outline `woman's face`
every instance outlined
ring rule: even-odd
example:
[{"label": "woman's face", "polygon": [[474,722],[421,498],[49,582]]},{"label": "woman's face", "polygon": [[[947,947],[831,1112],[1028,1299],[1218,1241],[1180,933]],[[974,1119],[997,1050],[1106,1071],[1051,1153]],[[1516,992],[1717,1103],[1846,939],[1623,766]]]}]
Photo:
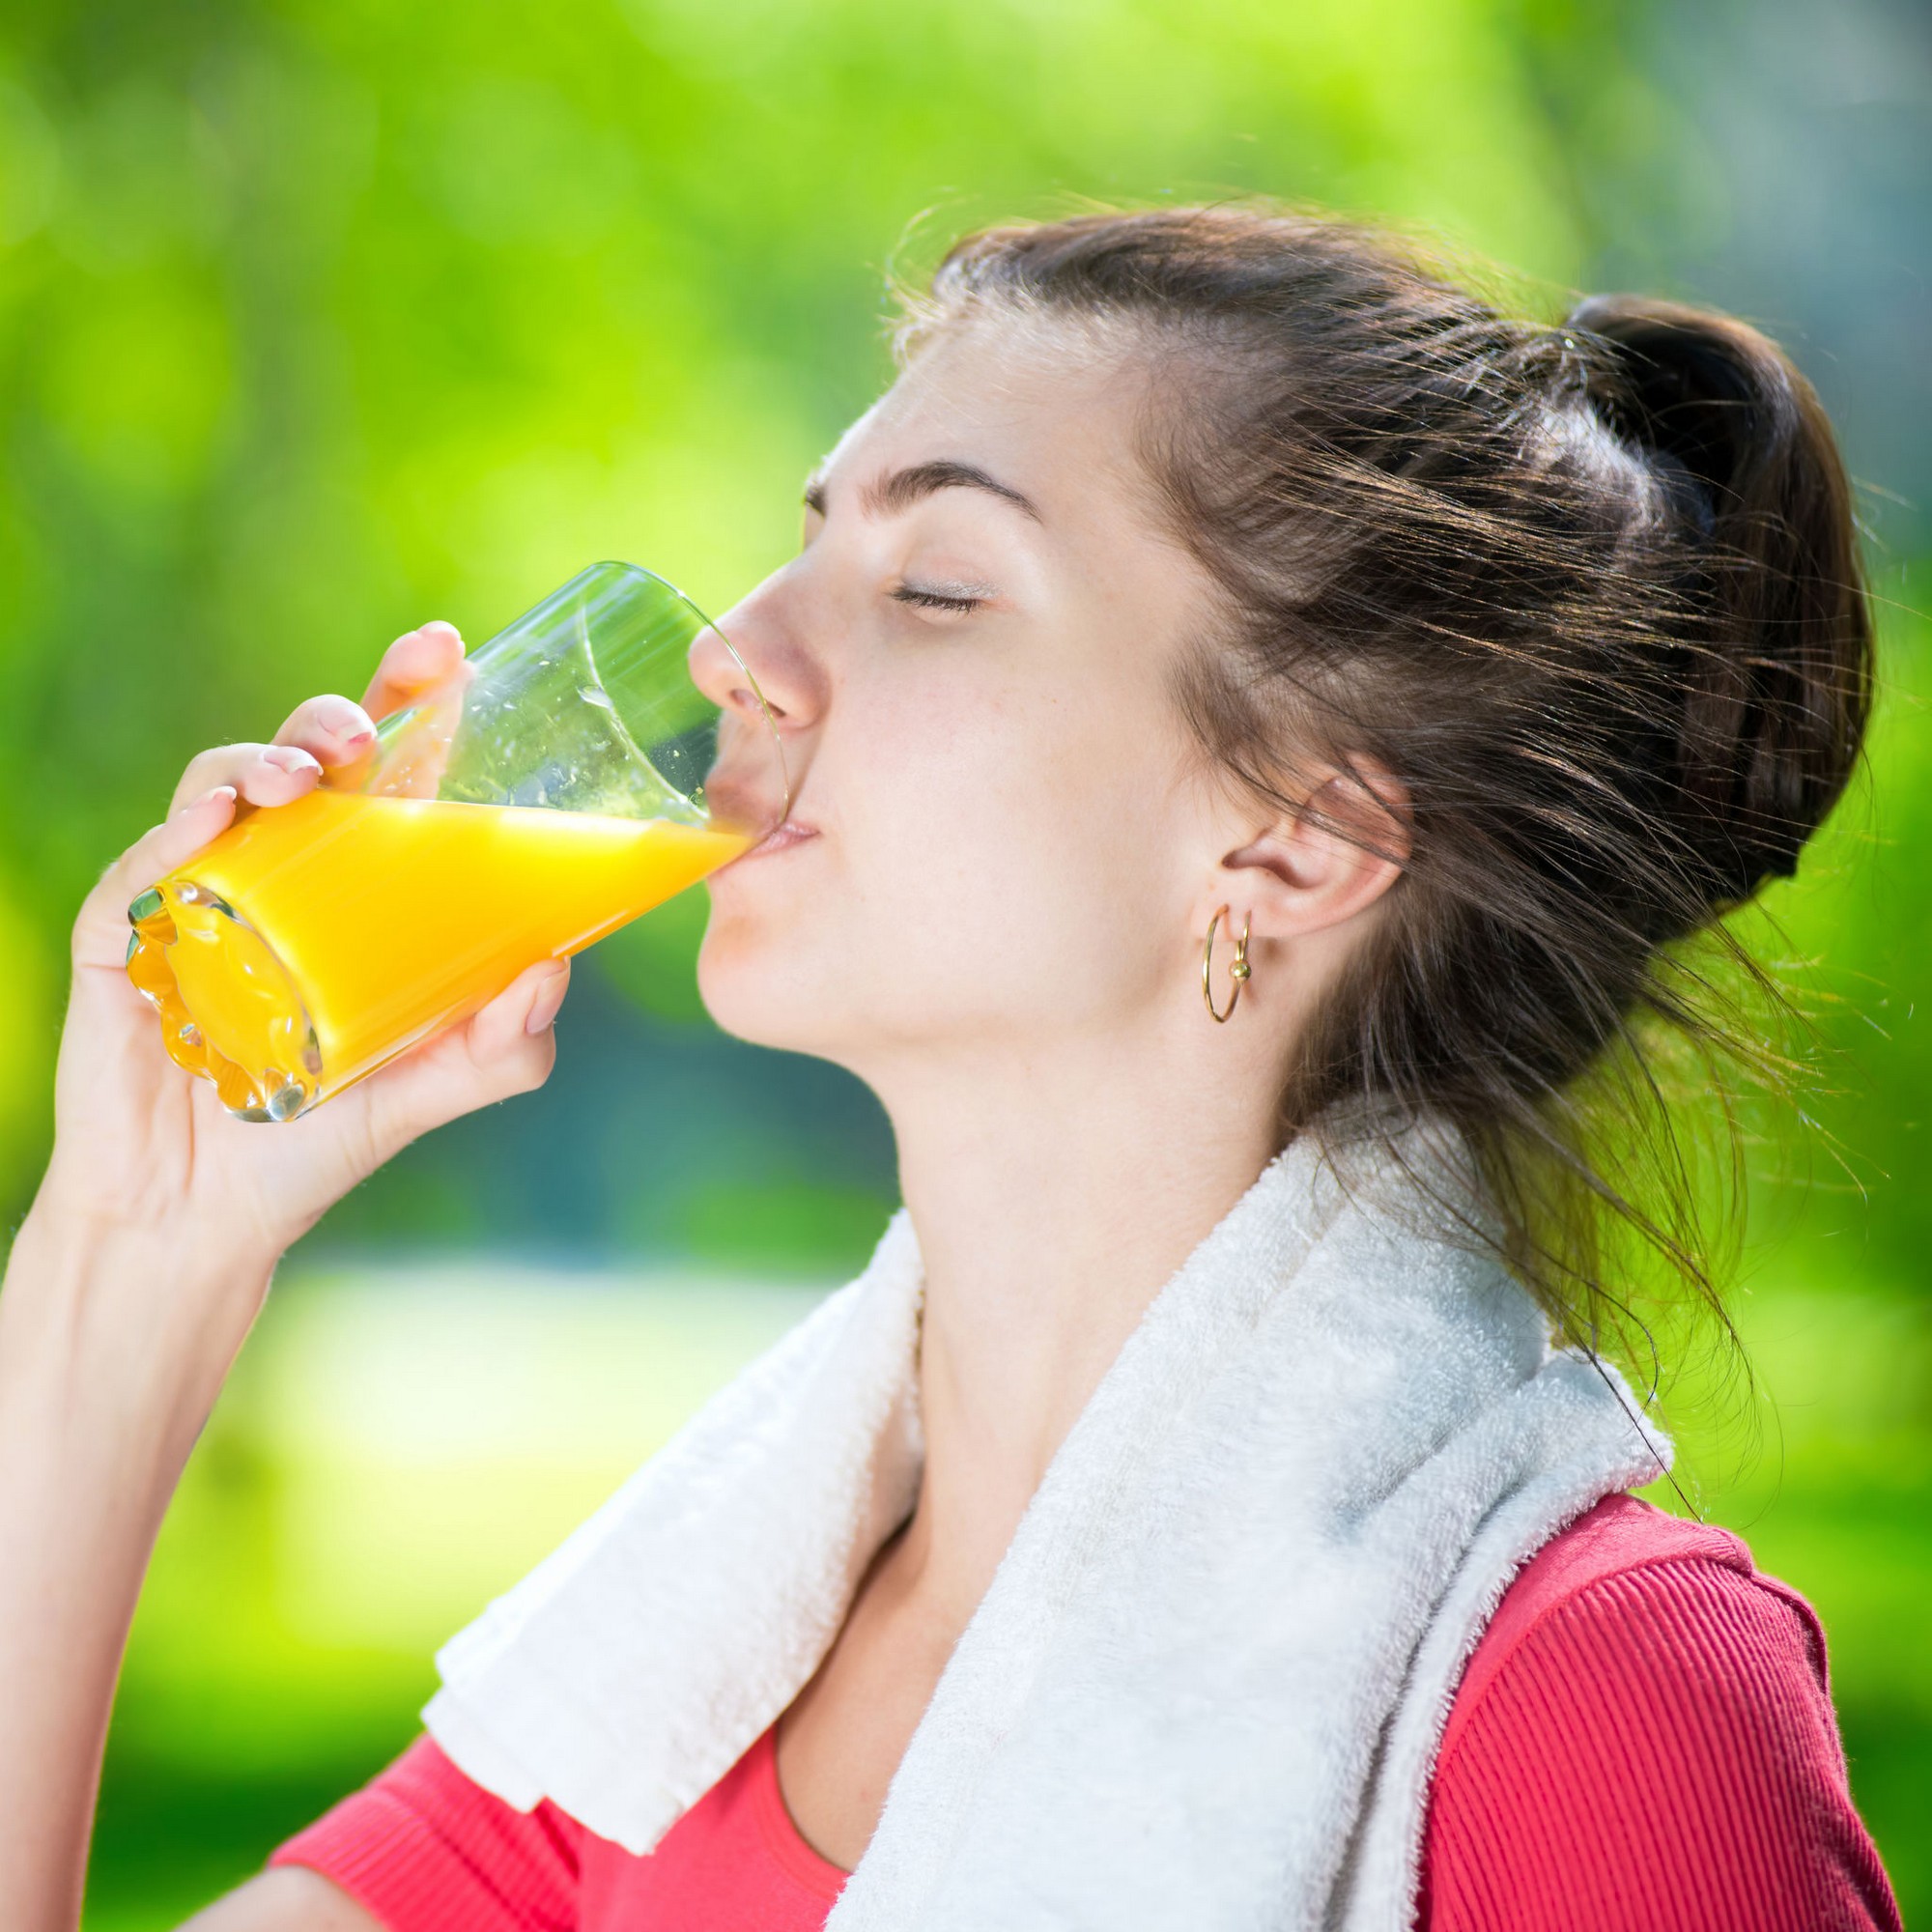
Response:
[{"label": "woman's face", "polygon": [[[716,874],[698,983],[716,1020],[745,1038],[834,1059],[873,1079],[897,1060],[1025,1051],[1072,1030],[1112,1037],[1171,1001],[1198,999],[1200,923],[1190,923],[1228,841],[1227,802],[1208,785],[1168,683],[1181,649],[1211,621],[1207,575],[1160,527],[1130,443],[1144,379],[1130,363],[1032,325],[981,321],[939,337],[841,441],[810,485],[802,552],[720,619],[780,720],[795,804],[779,836]],[[704,679],[722,699],[729,667]]]}]

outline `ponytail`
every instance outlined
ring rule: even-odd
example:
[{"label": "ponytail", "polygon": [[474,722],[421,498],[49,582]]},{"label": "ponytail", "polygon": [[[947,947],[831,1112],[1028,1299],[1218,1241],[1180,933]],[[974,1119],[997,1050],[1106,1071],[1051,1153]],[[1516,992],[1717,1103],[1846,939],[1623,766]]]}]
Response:
[{"label": "ponytail", "polygon": [[1577,306],[1564,327],[1605,350],[1591,398],[1605,424],[1650,463],[1668,505],[1699,649],[1685,668],[1676,739],[1684,837],[1706,867],[1707,897],[1715,909],[1745,900],[1765,878],[1794,873],[1801,846],[1835,801],[1850,772],[1872,693],[1872,637],[1858,559],[1850,488],[1817,393],[1772,340],[1738,320],[1690,307],[1623,296],[1597,296]]}]

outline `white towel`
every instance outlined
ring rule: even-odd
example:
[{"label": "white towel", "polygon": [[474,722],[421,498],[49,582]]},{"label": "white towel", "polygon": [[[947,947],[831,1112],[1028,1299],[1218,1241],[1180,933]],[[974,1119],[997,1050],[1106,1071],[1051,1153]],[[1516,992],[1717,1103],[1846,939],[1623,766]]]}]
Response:
[{"label": "white towel", "polygon": [[[1059,1449],[895,1775],[880,1823],[828,1921],[832,1932],[1028,1932],[1028,1928],[1408,1931],[1428,1779],[1457,1679],[1514,1572],[1547,1539],[1604,1495],[1662,1473],[1671,1447],[1614,1370],[1552,1346],[1548,1319],[1495,1262],[1430,1228],[1431,1207],[1398,1170],[1379,1164],[1342,1187],[1303,1139],[1276,1158],[1156,1295]],[[790,1703],[830,1647],[867,1561],[912,1507],[922,1458],[914,1368],[921,1255],[901,1210],[867,1268],[717,1396],[589,1521],[441,1652],[427,1727],[466,1773],[521,1809],[548,1797],[596,1833],[644,1854]]]}]

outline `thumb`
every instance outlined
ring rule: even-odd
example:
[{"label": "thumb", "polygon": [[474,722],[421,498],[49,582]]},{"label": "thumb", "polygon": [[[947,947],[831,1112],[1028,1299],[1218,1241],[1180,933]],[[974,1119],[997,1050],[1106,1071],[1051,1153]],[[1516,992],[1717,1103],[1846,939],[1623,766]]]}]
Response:
[{"label": "thumb", "polygon": [[373,1154],[378,1165],[423,1133],[481,1107],[543,1086],[556,1058],[553,1023],[570,981],[570,960],[548,959],[531,966],[466,1022],[445,1030],[362,1082]]},{"label": "thumb", "polygon": [[82,903],[74,927],[72,949],[76,965],[105,967],[119,974],[125,964],[128,940],[128,906],[135,895],[189,859],[233,822],[238,801],[238,786],[226,782],[200,795],[146,833],[110,865]]}]

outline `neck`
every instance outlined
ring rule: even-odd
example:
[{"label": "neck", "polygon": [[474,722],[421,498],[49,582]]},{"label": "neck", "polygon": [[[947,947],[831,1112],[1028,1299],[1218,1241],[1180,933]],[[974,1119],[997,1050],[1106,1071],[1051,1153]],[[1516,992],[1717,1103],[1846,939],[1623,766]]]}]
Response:
[{"label": "neck", "polygon": [[926,1457],[918,1502],[899,1557],[922,1595],[964,1624],[984,1591],[1052,1458],[1153,1296],[1259,1175],[1272,1152],[1270,1094],[1203,1078],[1200,1056],[1183,1041],[1170,1058],[1123,1055],[1117,1038],[1064,1044],[1052,1057],[973,1055],[970,1083],[934,1070],[893,1086],[888,1101],[899,1146],[901,1188],[926,1271],[919,1382]]}]

